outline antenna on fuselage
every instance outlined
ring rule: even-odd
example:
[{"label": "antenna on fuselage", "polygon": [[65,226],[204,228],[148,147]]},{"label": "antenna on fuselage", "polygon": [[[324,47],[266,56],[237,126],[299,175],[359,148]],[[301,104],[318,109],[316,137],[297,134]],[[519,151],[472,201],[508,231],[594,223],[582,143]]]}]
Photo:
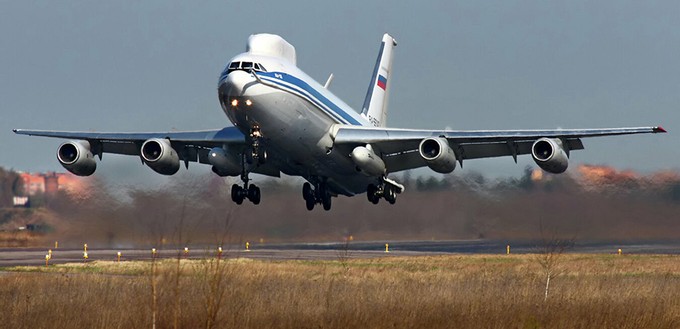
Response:
[{"label": "antenna on fuselage", "polygon": [[333,73],[331,73],[326,82],[324,86],[325,90],[326,88],[327,90],[330,85],[334,77]]}]

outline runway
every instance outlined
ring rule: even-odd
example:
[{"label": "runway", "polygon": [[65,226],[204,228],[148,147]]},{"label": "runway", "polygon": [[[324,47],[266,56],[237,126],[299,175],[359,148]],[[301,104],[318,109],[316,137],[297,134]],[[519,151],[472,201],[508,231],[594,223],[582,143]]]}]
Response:
[{"label": "runway", "polygon": [[[139,249],[121,248],[89,248],[85,259],[83,249],[63,248],[53,249],[49,264],[59,264],[76,262],[107,261],[117,261],[119,251],[121,255],[120,261],[160,259],[181,257],[195,259],[219,256],[223,258],[243,258],[267,260],[337,260],[355,258],[404,257],[431,256],[453,254],[506,254],[506,247],[510,245],[512,253],[520,254],[540,252],[540,243],[516,241],[463,240],[461,241],[386,241],[339,243],[301,243],[279,244],[254,244],[247,250],[241,245],[223,246],[221,255],[216,247],[193,246],[186,252],[181,248],[168,247],[156,250],[155,256],[150,248]],[[617,244],[612,242],[578,243],[567,251],[571,253],[616,253],[620,247],[625,254],[680,254],[680,242],[632,242]],[[44,265],[48,249],[32,248],[14,248],[10,249],[0,249],[0,267]],[[385,244],[389,245],[388,253],[385,249]]]}]

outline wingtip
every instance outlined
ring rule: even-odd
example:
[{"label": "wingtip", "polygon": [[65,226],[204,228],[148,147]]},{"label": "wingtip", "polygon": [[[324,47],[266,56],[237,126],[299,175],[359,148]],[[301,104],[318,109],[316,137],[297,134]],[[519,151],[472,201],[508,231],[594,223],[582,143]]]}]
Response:
[{"label": "wingtip", "polygon": [[656,133],[667,133],[667,132],[663,127],[659,126],[655,127],[653,131]]}]

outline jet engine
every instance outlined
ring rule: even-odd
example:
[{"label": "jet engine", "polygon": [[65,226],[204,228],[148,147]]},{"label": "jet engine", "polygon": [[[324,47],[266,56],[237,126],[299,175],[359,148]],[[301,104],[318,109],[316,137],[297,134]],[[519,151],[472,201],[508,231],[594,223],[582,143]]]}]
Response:
[{"label": "jet engine", "polygon": [[96,169],[96,161],[90,149],[90,143],[87,141],[69,141],[60,145],[57,151],[57,157],[62,166],[70,172],[79,176],[88,176],[93,174]]},{"label": "jet engine", "polygon": [[212,167],[212,171],[216,174],[222,177],[227,176],[239,176],[242,172],[242,166],[236,158],[230,157],[224,149],[220,147],[215,147],[209,151],[208,156],[208,160]]},{"label": "jet engine", "polygon": [[385,174],[386,168],[384,161],[376,154],[375,154],[370,145],[364,146],[359,146],[355,147],[350,155],[352,159],[356,165],[357,170],[368,176],[381,176]]},{"label": "jet engine", "polygon": [[419,152],[421,156],[426,162],[429,168],[438,173],[449,173],[453,172],[456,166],[456,156],[454,151],[450,147],[447,140],[441,137],[435,138],[427,138],[422,140],[419,146]]},{"label": "jet engine", "polygon": [[548,172],[557,174],[566,171],[568,164],[568,157],[561,140],[557,139],[541,138],[534,142],[531,149],[533,159],[539,167]]},{"label": "jet engine", "polygon": [[173,149],[168,139],[153,138],[146,141],[142,144],[141,151],[141,157],[146,164],[157,173],[165,175],[173,175],[178,171],[180,166],[178,153]]}]

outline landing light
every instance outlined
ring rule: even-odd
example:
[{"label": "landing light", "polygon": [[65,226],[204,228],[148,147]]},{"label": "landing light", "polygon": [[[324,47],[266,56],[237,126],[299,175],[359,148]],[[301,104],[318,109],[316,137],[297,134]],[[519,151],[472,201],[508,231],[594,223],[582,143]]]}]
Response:
[{"label": "landing light", "polygon": [[246,105],[249,106],[251,106],[252,105],[252,101],[249,99],[246,100]]},{"label": "landing light", "polygon": [[233,99],[231,102],[231,105],[234,107],[238,106],[238,101],[237,99]]}]

